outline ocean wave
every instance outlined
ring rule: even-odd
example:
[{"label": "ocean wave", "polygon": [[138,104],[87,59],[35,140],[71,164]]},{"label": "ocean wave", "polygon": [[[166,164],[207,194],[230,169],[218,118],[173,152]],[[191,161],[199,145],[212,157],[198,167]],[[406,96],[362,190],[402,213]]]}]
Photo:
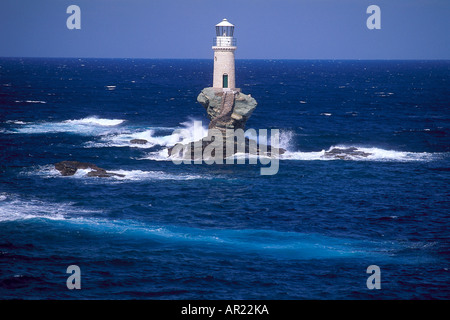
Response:
[{"label": "ocean wave", "polygon": [[[417,242],[374,241],[346,238],[341,238],[314,233],[305,233],[290,231],[283,231],[264,229],[224,229],[218,228],[204,229],[192,227],[169,225],[157,225],[142,221],[126,219],[111,219],[94,216],[100,214],[104,214],[103,210],[90,210],[76,207],[73,203],[53,203],[32,199],[22,199],[16,195],[5,193],[0,193],[0,223],[20,222],[26,220],[36,220],[36,224],[45,221],[54,223],[53,228],[77,228],[103,237],[106,234],[113,234],[117,236],[145,240],[151,240],[167,245],[184,246],[189,249],[200,250],[205,254],[209,252],[216,255],[219,247],[222,254],[244,254],[249,253],[288,259],[322,259],[376,257],[386,259],[392,258],[401,263],[414,263],[408,255],[409,249],[422,248],[432,251],[435,244],[425,244]],[[51,227],[46,223],[46,228]]]},{"label": "ocean wave", "polygon": [[13,194],[2,193],[0,196],[0,222],[11,221],[35,219],[64,220],[68,218],[68,216],[78,216],[82,214],[91,214],[97,211],[75,208],[72,203],[50,203],[39,200],[31,199],[33,200],[24,200]]},{"label": "ocean wave", "polygon": [[211,179],[211,177],[203,175],[189,174],[174,174],[168,173],[161,171],[153,171],[131,170],[117,170],[113,171],[107,171],[113,173],[120,175],[121,176],[113,176],[114,179],[119,180],[145,181],[146,180],[183,180],[206,179]]},{"label": "ocean wave", "polygon": [[[206,136],[208,132],[208,128],[202,125],[200,121],[190,119],[189,121],[183,122],[177,127],[152,127],[152,126],[144,128],[127,128],[125,132],[109,134],[101,137],[99,141],[85,143],[84,147],[89,148],[114,147],[128,147],[148,149],[157,146],[172,146],[178,143],[187,143],[201,139]],[[145,143],[133,143],[132,140],[145,140]],[[165,133],[170,132],[169,135]]]},{"label": "ocean wave", "polygon": [[105,126],[109,127],[110,126],[116,126],[123,123],[126,120],[118,119],[105,119],[94,117],[89,117],[85,118],[76,120],[70,120],[64,121],[64,123],[75,124],[88,125]]},{"label": "ocean wave", "polygon": [[21,124],[26,124],[28,123],[23,121],[17,120],[8,120],[3,123],[10,124],[18,124],[23,125]]},{"label": "ocean wave", "polygon": [[[88,142],[84,144],[84,148],[92,148],[115,147],[126,147],[147,149],[158,145],[161,146],[165,146],[169,145],[176,144],[180,139],[179,135],[174,134],[165,136],[154,136],[156,129],[153,128],[145,130],[136,132],[128,132],[108,135],[101,137],[99,141],[95,142]],[[142,140],[144,143],[133,143],[133,140]]]},{"label": "ocean wave", "polygon": [[[95,135],[101,137],[96,141],[91,141],[84,143],[84,148],[123,147],[128,147],[146,149],[157,148],[158,150],[151,151],[139,160],[171,161],[166,148],[180,143],[185,144],[202,139],[208,132],[208,128],[200,121],[193,119],[183,122],[177,127],[138,127],[134,128],[120,126],[126,121],[122,119],[107,119],[95,117],[89,117],[81,119],[69,120],[59,122],[27,123],[17,120],[7,122],[21,126],[12,130],[16,133],[37,134],[47,133],[64,132],[85,135]],[[297,149],[293,144],[296,133],[290,130],[280,130],[279,146],[287,151],[277,157],[281,160],[295,160],[306,161],[317,160],[326,161],[337,160],[360,161],[396,161],[400,162],[415,161],[429,161],[439,157],[441,153],[415,152],[401,151],[384,149],[370,146],[350,145],[345,144],[333,146],[326,150],[305,152]],[[248,158],[248,155],[234,155],[235,159]],[[143,143],[133,143],[133,140],[139,140]],[[251,139],[257,138],[247,135]]]},{"label": "ocean wave", "polygon": [[125,170],[121,169],[117,170],[107,170],[108,173],[117,174],[106,178],[90,177],[86,175],[93,170],[91,169],[78,169],[74,175],[70,176],[62,176],[60,172],[55,169],[54,165],[46,165],[44,166],[40,166],[32,170],[23,172],[22,174],[36,176],[46,179],[51,178],[74,179],[84,179],[85,181],[96,182],[102,182],[139,181],[166,180],[176,180],[181,181],[185,180],[206,179],[212,179],[212,176],[195,174],[181,173],[177,174],[173,173],[169,173],[162,171]]},{"label": "ocean wave", "polygon": [[96,234],[114,234],[121,237],[130,237],[136,239],[155,241],[167,245],[185,246],[190,249],[201,250],[206,254],[210,252],[216,255],[218,246],[223,254],[245,254],[249,253],[288,259],[316,259],[355,258],[379,256],[388,257],[399,248],[391,244],[388,249],[385,243],[335,238],[318,234],[312,234],[284,231],[249,229],[205,229],[167,225],[154,225],[132,220],[112,220],[104,218],[92,217],[93,211],[81,210],[68,203],[59,204],[49,203],[34,200],[22,201],[14,200],[5,205],[0,202],[0,223],[28,220],[35,220],[39,223],[45,220],[55,223],[55,228],[76,228]]},{"label": "ocean wave", "polygon": [[[228,158],[235,159],[278,159],[281,161],[285,160],[310,161],[333,161],[337,160],[352,161],[393,162],[432,161],[443,157],[444,153],[412,152],[389,150],[372,147],[335,146],[326,150],[305,152],[301,151],[291,151],[287,150],[285,153],[278,155],[272,154],[271,156],[265,155],[251,155],[243,153],[238,153]],[[144,157],[137,159],[140,160],[167,161],[175,160],[175,156],[169,157],[167,148],[147,153]]]},{"label": "ocean wave", "polygon": [[59,133],[64,132],[83,135],[102,135],[110,133],[111,129],[123,123],[126,120],[116,119],[106,119],[94,117],[87,117],[87,118],[71,120],[67,120],[59,122],[22,123],[20,127],[12,129],[11,133],[32,134]]},{"label": "ocean wave", "polygon": [[[368,146],[359,146],[342,144],[330,147],[326,150],[305,152],[296,150],[294,143],[296,133],[291,130],[280,130],[279,146],[287,151],[283,154],[270,156],[264,155],[259,156],[244,154],[235,154],[230,158],[238,159],[261,158],[277,158],[280,160],[288,160],[311,161],[315,160],[326,161],[336,160],[357,161],[393,161],[399,162],[422,161],[430,161],[441,157],[443,153],[414,152],[391,150]],[[148,153],[139,160],[172,161],[173,157],[168,156],[167,148],[157,150]],[[168,136],[174,139],[168,139],[165,136],[163,141],[158,137],[154,146],[158,144],[161,146],[170,146],[179,143],[186,143],[195,141],[191,139],[186,142],[178,137]],[[185,127],[192,132],[193,127],[191,121],[191,125]],[[207,135],[207,128],[203,128],[203,134]],[[248,138],[253,139],[257,138],[247,135]]]},{"label": "ocean wave", "polygon": [[394,150],[389,150],[373,147],[366,147],[347,145],[339,145],[330,147],[328,150],[323,150],[316,152],[288,151],[280,156],[280,160],[320,160],[324,161],[337,160],[362,161],[396,161],[400,162],[419,161],[429,161],[434,159],[441,154],[435,153],[398,151]]},{"label": "ocean wave", "polygon": [[26,102],[24,103],[40,104],[44,104],[48,103],[46,101],[34,100],[24,100],[26,101],[19,100],[14,101],[17,103],[22,103]]},{"label": "ocean wave", "polygon": [[175,158],[171,157],[169,157],[168,150],[167,148],[164,148],[160,150],[147,153],[144,157],[138,158],[136,159],[139,160],[144,160],[163,161],[171,161]]},{"label": "ocean wave", "polygon": [[220,246],[223,250],[255,252],[280,255],[291,258],[310,258],[343,257],[354,256],[362,250],[348,245],[347,241],[326,237],[290,232],[284,232],[268,230],[258,230],[246,229],[242,230],[224,229],[202,229],[190,227],[186,227],[159,225],[153,225],[131,220],[111,220],[103,218],[92,217],[92,211],[82,210],[75,207],[70,203],[50,203],[37,200],[24,200],[14,196],[2,194],[6,199],[0,200],[0,223],[5,222],[39,219],[44,219],[52,221],[62,221],[73,227],[78,227],[96,233],[112,233],[127,237],[149,239],[167,243],[183,244],[187,246],[196,246],[205,250],[205,246]]}]

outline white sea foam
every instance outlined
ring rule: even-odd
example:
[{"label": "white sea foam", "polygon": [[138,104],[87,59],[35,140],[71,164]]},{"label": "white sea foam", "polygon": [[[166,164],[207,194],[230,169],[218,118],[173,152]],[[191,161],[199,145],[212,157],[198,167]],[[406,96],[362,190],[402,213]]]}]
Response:
[{"label": "white sea foam", "polygon": [[284,154],[280,155],[280,159],[285,160],[332,160],[330,159],[324,159],[323,156],[325,152],[324,149],[323,151],[317,152],[308,152],[294,151],[296,152],[286,151]]},{"label": "white sea foam", "polygon": [[10,124],[18,124],[22,125],[23,124],[27,124],[27,122],[25,122],[18,120],[8,120],[6,121],[5,122],[5,123]]},{"label": "white sea foam", "polygon": [[288,130],[280,130],[279,145],[279,147],[285,149],[285,150],[289,150],[293,148],[293,144],[295,135],[296,135],[294,131]]},{"label": "white sea foam", "polygon": [[70,120],[64,121],[64,123],[75,124],[89,125],[104,126],[116,126],[124,122],[126,120],[118,119],[105,119],[94,117],[89,117],[85,118],[76,120]]},{"label": "white sea foam", "polygon": [[375,95],[377,95],[381,97],[387,97],[395,94],[391,92],[375,92]]},{"label": "white sea foam", "polygon": [[181,126],[177,128],[174,132],[167,136],[161,137],[162,141],[166,143],[161,145],[174,145],[177,143],[187,144],[188,143],[200,140],[208,135],[208,130],[207,126],[204,126],[202,122],[194,119],[189,120],[181,123]]},{"label": "white sea foam", "polygon": [[44,104],[48,103],[46,101],[34,100],[24,100],[26,101],[19,100],[14,101],[17,103],[23,103],[23,102],[35,104]]},{"label": "white sea foam", "polygon": [[70,176],[63,176],[53,165],[37,166],[34,170],[24,172],[21,174],[38,176],[45,179],[53,178],[70,179],[83,179],[87,181],[95,183],[102,182],[109,183],[107,182],[130,181],[138,181],[161,180],[180,180],[207,179],[211,179],[211,177],[206,175],[191,174],[185,173],[169,173],[162,171],[125,170],[121,169],[117,170],[108,170],[106,172],[118,174],[110,177],[104,178],[88,177],[87,174],[93,170],[91,169],[78,169],[74,175]]},{"label": "white sea foam", "polygon": [[[409,161],[428,161],[433,159],[440,154],[423,152],[420,153],[416,152],[412,152],[389,150],[373,147],[366,147],[341,145],[331,147],[327,150],[323,150],[315,152],[289,151],[279,156],[281,160],[323,160],[327,161],[332,160],[370,161],[396,161],[400,162]],[[334,150],[339,149],[343,150],[353,148],[353,152],[345,152],[329,153]]]},{"label": "white sea foam", "polygon": [[174,243],[197,247],[201,251],[218,245],[225,252],[243,251],[294,259],[328,258],[370,256],[380,256],[387,257],[391,254],[407,248],[421,248],[433,247],[436,243],[409,243],[403,244],[391,242],[378,242],[330,237],[324,235],[271,230],[243,229],[205,229],[181,226],[159,225],[144,222],[125,219],[112,220],[93,215],[103,214],[103,210],[90,210],[76,207],[73,203],[55,203],[32,199],[24,199],[8,193],[0,193],[0,228],[2,223],[16,222],[20,223],[25,220],[36,220],[63,223],[70,226],[102,235],[106,233],[118,236],[158,240],[166,244]]},{"label": "white sea foam", "polygon": [[21,172],[21,174],[26,175],[35,175],[44,178],[51,178],[59,176],[61,176],[60,172],[56,169],[54,165],[42,165],[44,166],[39,166],[34,169],[31,171],[25,171]]},{"label": "white sea foam", "polygon": [[164,148],[158,151],[150,152],[144,157],[136,159],[138,160],[144,160],[163,161],[172,161],[172,159],[168,154],[168,150],[167,148]]},{"label": "white sea foam", "polygon": [[206,179],[210,179],[210,177],[204,175],[186,174],[173,174],[162,171],[153,171],[131,170],[117,170],[113,171],[107,171],[109,172],[118,174],[124,176],[113,176],[114,179],[119,180],[143,181],[148,180],[183,180]]},{"label": "white sea foam", "polygon": [[90,168],[86,168],[88,169],[77,169],[77,170],[73,176],[70,176],[76,178],[81,178],[86,177],[89,172],[94,171]]},{"label": "white sea foam", "polygon": [[94,117],[89,117],[81,119],[69,120],[58,122],[23,123],[20,128],[13,129],[12,133],[36,134],[65,132],[86,135],[101,135],[110,133],[113,128],[123,123],[126,120],[116,119],[105,119]]},{"label": "white sea foam", "polygon": [[296,259],[324,258],[351,257],[361,255],[370,255],[383,253],[378,249],[386,247],[376,246],[371,243],[359,243],[351,240],[334,238],[313,234],[306,234],[291,232],[283,232],[268,230],[245,229],[241,230],[227,229],[204,229],[188,227],[154,225],[131,220],[114,220],[92,217],[92,214],[100,211],[91,211],[75,208],[71,203],[48,203],[36,200],[21,201],[14,199],[5,204],[0,201],[0,223],[36,219],[44,219],[52,221],[62,221],[73,226],[101,234],[110,233],[127,237],[140,237],[144,239],[153,239],[167,243],[175,243],[198,247],[198,248],[205,251],[205,246],[219,246],[223,251],[230,250],[230,252],[243,251],[256,252],[266,255],[273,255]]},{"label": "white sea foam", "polygon": [[[164,146],[173,144],[177,143],[181,139],[176,135],[158,136],[154,136],[156,128],[155,130],[154,128],[136,132],[128,132],[116,134],[106,135],[102,137],[98,142],[89,142],[85,144],[85,148],[89,148],[96,147],[94,148],[109,147],[126,147],[141,148],[145,149],[154,147],[155,145],[159,145]],[[135,139],[146,140],[147,142],[143,144],[134,143],[130,142]]]},{"label": "white sea foam", "polygon": [[[339,160],[362,161],[396,161],[400,162],[413,161],[430,161],[443,155],[440,153],[414,152],[391,150],[368,146],[341,145],[331,146],[330,148],[318,151],[301,151],[295,148],[294,143],[295,132],[290,130],[281,130],[280,135],[279,146],[287,151],[277,157],[281,160],[301,160],[305,161],[318,160],[324,161]],[[191,142],[192,140],[184,140],[180,137],[168,136],[163,137],[153,137],[149,140],[154,141],[154,145],[169,146],[179,142],[184,143]],[[139,160],[172,161],[174,156],[168,157],[167,148],[150,152]],[[258,156],[242,154],[236,154],[231,158],[239,159],[246,158],[244,159],[266,157],[268,156]],[[255,139],[255,137],[246,135],[248,138]],[[203,128],[206,133],[208,128]],[[271,142],[269,137],[268,142]]]},{"label": "white sea foam", "polygon": [[92,179],[92,177],[87,177],[87,174],[93,170],[91,168],[83,169],[77,169],[77,170],[74,175],[68,176],[62,176],[60,172],[56,169],[54,165],[45,165],[36,167],[32,170],[26,171],[24,171],[20,174],[31,176],[38,176],[45,179],[52,178],[78,179],[84,178],[88,178]]},{"label": "white sea foam", "polygon": [[[198,127],[194,126],[193,122],[186,122],[182,124],[187,131],[182,134],[173,133],[172,135],[164,137],[158,137],[158,139],[164,138],[157,143],[162,146],[172,146],[178,143],[186,144],[204,138],[208,133],[208,128],[204,127]],[[169,158],[167,148],[164,148],[160,150],[149,152],[145,157],[138,159],[141,160],[167,161],[178,160],[182,160],[182,158],[178,158],[174,155]],[[290,148],[295,132],[288,130],[281,130],[280,133],[279,147],[286,149]],[[229,158],[239,159],[244,158],[258,158],[258,156],[243,154],[236,154]],[[245,137],[256,141],[259,138],[251,133],[253,132],[246,132]],[[270,135],[266,141],[261,143],[266,143],[270,144],[271,140]],[[260,157],[266,157],[265,155]]]},{"label": "white sea foam", "polygon": [[[316,256],[318,250],[324,251],[318,255],[329,256],[340,256],[349,254],[353,255],[354,249],[344,245],[342,240],[322,238],[312,235],[306,235],[287,232],[281,232],[266,230],[235,230],[219,229],[205,230],[197,228],[170,226],[159,226],[131,220],[112,220],[93,217],[91,215],[102,211],[87,210],[77,208],[71,203],[52,203],[31,199],[22,199],[13,195],[1,194],[7,199],[0,201],[0,223],[34,219],[44,219],[52,221],[64,221],[72,225],[81,227],[85,230],[92,230],[103,234],[107,232],[136,237],[151,238],[173,242],[185,243],[187,245],[204,244],[225,246],[224,248],[255,251],[260,251],[267,254],[274,253],[286,254],[294,258],[308,258],[313,252]],[[322,246],[326,239],[327,246]]]},{"label": "white sea foam", "polygon": [[[208,129],[204,126],[200,126],[196,125],[195,120],[191,119],[191,120],[184,122],[178,127],[153,127],[134,129],[138,131],[131,131],[128,127],[126,132],[117,133],[103,136],[98,142],[89,142],[85,144],[85,148],[100,147],[123,147],[146,148],[151,148],[155,146],[172,146],[178,143],[183,143],[183,144],[199,140],[207,135]],[[142,139],[148,142],[144,144],[137,144],[130,142],[135,139]]]},{"label": "white sea foam", "polygon": [[3,193],[0,197],[0,222],[9,221],[43,218],[53,220],[63,220],[70,216],[70,217],[77,216],[88,213],[92,213],[95,211],[75,208],[72,203],[50,203],[35,199],[27,200],[21,199],[15,195]]}]

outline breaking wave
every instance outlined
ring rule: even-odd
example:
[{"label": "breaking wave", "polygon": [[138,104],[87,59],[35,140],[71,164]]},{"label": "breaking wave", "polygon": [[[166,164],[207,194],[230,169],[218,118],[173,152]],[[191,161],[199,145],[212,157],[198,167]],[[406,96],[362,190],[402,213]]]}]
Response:
[{"label": "breaking wave", "polygon": [[180,245],[189,249],[200,250],[206,255],[209,251],[216,256],[218,247],[223,254],[239,254],[254,253],[266,256],[273,256],[285,259],[323,259],[377,257],[385,259],[393,258],[392,262],[409,263],[414,263],[406,254],[405,259],[399,259],[408,248],[424,247],[423,243],[415,242],[372,241],[333,237],[315,233],[307,233],[259,229],[242,229],[212,228],[204,229],[192,227],[169,225],[156,225],[148,222],[126,219],[111,219],[99,217],[98,213],[104,215],[104,210],[88,210],[76,207],[73,203],[50,203],[39,200],[21,199],[15,195],[0,192],[0,224],[4,223],[19,222],[27,220],[37,224],[44,223],[47,230],[53,229],[56,233],[61,229],[74,228],[102,236],[106,234],[113,234],[117,236],[145,240],[151,240],[164,245]]},{"label": "breaking wave", "polygon": [[23,200],[14,195],[6,193],[0,193],[0,222],[33,219],[41,218],[53,220],[62,220],[66,219],[68,215],[73,216],[79,216],[82,214],[88,214],[96,211],[76,208],[72,203],[50,203],[38,200]]},{"label": "breaking wave", "polygon": [[[208,128],[200,121],[193,119],[183,122],[177,127],[143,127],[137,128],[121,126],[126,120],[118,119],[107,119],[95,117],[89,117],[81,119],[69,120],[58,122],[29,123],[16,120],[6,122],[18,126],[12,129],[14,133],[36,134],[65,132],[74,134],[99,136],[98,140],[84,143],[84,148],[123,147],[127,147],[147,149],[156,148],[139,159],[141,160],[170,161],[166,148],[179,143],[184,144],[202,139],[208,132]],[[299,150],[294,144],[295,132],[288,130],[280,130],[279,146],[287,151],[279,156],[279,160],[297,160],[304,161],[319,160],[324,161],[337,160],[360,161],[429,161],[441,157],[443,153],[414,152],[391,150],[368,146],[342,145],[332,146],[326,150],[304,152]],[[248,155],[235,155],[234,158],[248,157]],[[258,138],[246,133],[247,138],[253,139]]]},{"label": "breaking wave", "polygon": [[156,225],[130,220],[112,220],[95,217],[91,215],[102,211],[89,211],[77,208],[72,203],[50,203],[37,200],[24,200],[8,194],[1,194],[0,201],[0,223],[27,220],[37,220],[37,224],[43,219],[55,222],[54,227],[58,228],[59,223],[64,229],[68,226],[99,234],[112,233],[122,236],[154,240],[162,243],[179,245],[206,250],[220,246],[224,252],[233,253],[237,250],[241,252],[253,252],[268,255],[274,255],[294,259],[353,257],[369,254],[366,243],[362,245],[346,240],[318,235],[268,230],[262,230],[244,229],[240,230],[228,229],[201,229],[197,228],[165,225]]},{"label": "breaking wave", "polygon": [[17,103],[24,103],[39,104],[44,104],[48,103],[46,101],[36,100],[24,100],[26,101],[19,100],[14,101]]},{"label": "breaking wave", "polygon": [[[109,134],[102,137],[96,142],[89,142],[85,144],[85,148],[118,147],[130,147],[147,149],[157,146],[172,146],[178,143],[188,143],[197,140],[199,140],[206,136],[208,132],[208,128],[199,121],[192,119],[188,120],[190,121],[182,122],[179,127],[152,127],[133,129],[137,131],[131,131],[129,127],[125,132]],[[133,143],[132,140],[141,140],[140,143]]]},{"label": "breaking wave", "polygon": [[[107,170],[108,173],[117,174],[106,178],[88,177],[87,175],[92,169],[78,169],[74,175],[70,176],[62,176],[60,172],[52,165],[47,165],[45,166],[40,166],[36,169],[22,173],[24,174],[38,176],[42,178],[51,178],[74,179],[84,179],[90,182],[113,182],[141,181],[164,180],[175,180],[179,181],[201,179],[212,179],[213,177],[211,176],[197,174],[179,173],[180,174],[173,173],[169,173],[162,171],[127,170]],[[218,178],[215,175],[214,178]]]},{"label": "breaking wave", "polygon": [[106,126],[116,126],[124,122],[126,120],[118,119],[104,119],[93,117],[89,117],[87,118],[76,120],[69,120],[65,121],[65,123],[79,125],[87,125]]},{"label": "breaking wave", "polygon": [[83,135],[99,135],[108,133],[111,128],[118,126],[126,120],[118,119],[106,119],[94,117],[87,117],[87,118],[57,122],[26,123],[15,123],[18,124],[24,124],[19,127],[12,129],[11,133],[32,134],[57,133],[64,133],[64,132]]},{"label": "breaking wave", "polygon": [[124,176],[113,176],[114,179],[127,181],[128,180],[136,181],[155,180],[183,180],[206,179],[210,179],[212,178],[204,175],[186,174],[172,174],[161,171],[153,171],[131,170],[118,170],[114,171],[107,171],[113,173]]},{"label": "breaking wave", "polygon": [[390,150],[382,149],[374,147],[367,147],[353,146],[339,145],[337,146],[333,146],[328,149],[315,152],[289,151],[279,156],[281,160],[320,160],[324,161],[337,160],[362,161],[396,161],[400,162],[411,161],[428,161],[433,160],[442,155],[441,153],[413,152]]}]

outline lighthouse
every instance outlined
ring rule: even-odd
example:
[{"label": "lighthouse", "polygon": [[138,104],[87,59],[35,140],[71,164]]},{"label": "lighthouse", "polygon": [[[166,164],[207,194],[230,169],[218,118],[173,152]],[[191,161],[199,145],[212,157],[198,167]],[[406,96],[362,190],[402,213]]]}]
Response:
[{"label": "lighthouse", "polygon": [[226,91],[231,90],[235,90],[235,58],[234,53],[237,48],[236,45],[236,40],[233,36],[234,32],[234,25],[227,21],[227,19],[224,19],[215,26],[216,30],[216,36],[213,41],[214,59],[213,89],[221,89]]},{"label": "lighthouse", "polygon": [[268,152],[267,145],[257,147],[258,141],[251,142],[244,134],[245,124],[257,106],[256,100],[249,94],[244,94],[235,84],[235,58],[234,53],[237,48],[234,36],[234,25],[224,19],[215,26],[216,32],[212,48],[214,52],[214,62],[213,87],[204,87],[197,97],[197,101],[205,108],[210,122],[208,126],[208,136],[203,139],[185,144],[179,143],[168,149],[168,156],[176,155],[193,159],[201,159],[205,152],[208,159],[223,159],[233,153],[250,153],[255,154],[259,152],[275,154],[275,148]]}]

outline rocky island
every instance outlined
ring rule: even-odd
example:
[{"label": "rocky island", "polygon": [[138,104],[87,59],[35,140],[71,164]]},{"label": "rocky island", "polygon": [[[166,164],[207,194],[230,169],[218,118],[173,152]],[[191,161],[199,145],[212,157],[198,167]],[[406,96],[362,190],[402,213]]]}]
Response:
[{"label": "rocky island", "polygon": [[111,177],[113,176],[124,177],[124,175],[114,173],[106,171],[105,169],[101,168],[94,164],[85,162],[73,161],[62,161],[55,164],[55,168],[60,172],[62,176],[72,176],[76,173],[78,169],[91,169],[91,171],[87,173],[87,177]]},{"label": "rocky island", "polygon": [[[226,149],[226,141],[229,134],[235,130],[240,129],[245,130],[246,123],[257,106],[256,100],[250,95],[245,94],[237,90],[226,90],[209,87],[203,89],[198,96],[197,100],[205,109],[210,122],[208,126],[208,136],[200,141],[192,142],[182,146],[178,144],[172,147],[168,148],[168,153],[171,157],[176,149],[179,154],[179,150],[187,150],[187,154],[177,155],[194,159],[194,149],[200,147],[202,149],[199,153],[201,155],[207,146],[214,142],[215,138],[211,136],[212,129],[222,134],[223,142],[223,155],[230,154]],[[281,148],[274,149],[269,145],[260,145],[255,141],[245,137],[244,146],[239,145],[241,142],[234,138],[234,150],[230,153],[233,154],[245,149],[245,153],[260,155],[282,154],[286,151]],[[251,148],[252,144],[256,145],[256,148]]]}]

